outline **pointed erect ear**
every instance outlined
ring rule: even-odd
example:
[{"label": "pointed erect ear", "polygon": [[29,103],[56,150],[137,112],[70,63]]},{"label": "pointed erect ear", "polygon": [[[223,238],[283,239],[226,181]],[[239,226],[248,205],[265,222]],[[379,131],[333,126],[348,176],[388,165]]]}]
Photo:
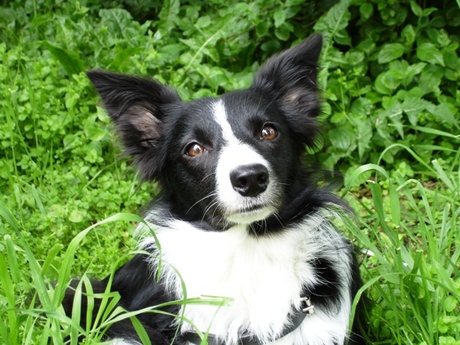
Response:
[{"label": "pointed erect ear", "polygon": [[[320,113],[320,103],[318,95],[317,78],[318,61],[322,46],[322,35],[316,34],[296,46],[291,48],[272,57],[264,64],[255,76],[251,89],[263,94],[277,101],[284,110],[292,126],[301,136],[310,136],[312,130],[316,128],[314,118]],[[304,141],[308,144],[311,144],[307,137],[303,137]]]},{"label": "pointed erect ear", "polygon": [[93,70],[86,72],[102,99],[105,109],[114,122],[126,148],[126,153],[135,156],[135,160],[143,178],[148,179],[155,178],[155,171],[159,170],[162,162],[156,157],[158,149],[158,144],[162,136],[165,105],[181,101],[177,93],[171,89],[154,80],[140,78],[97,70]]}]

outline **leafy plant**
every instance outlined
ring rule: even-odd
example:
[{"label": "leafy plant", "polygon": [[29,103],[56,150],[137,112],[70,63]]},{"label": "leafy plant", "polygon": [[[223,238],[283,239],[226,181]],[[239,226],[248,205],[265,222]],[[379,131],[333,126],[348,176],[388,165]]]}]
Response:
[{"label": "leafy plant", "polygon": [[[352,187],[362,174],[371,171],[378,173],[376,179],[368,182],[370,195],[357,199],[353,197],[349,200],[356,208],[362,210],[361,230],[351,222],[347,226],[363,248],[363,275],[366,282],[363,288],[373,302],[369,317],[372,344],[385,343],[385,339],[390,339],[392,344],[439,344],[448,343],[457,344],[459,340],[458,315],[460,310],[459,249],[460,238],[457,230],[460,219],[460,205],[458,197],[460,190],[459,180],[451,181],[453,189],[449,191],[442,191],[437,188],[429,189],[416,179],[404,180],[398,173],[393,177],[380,166],[370,164],[362,166],[354,171],[347,183],[347,189]],[[458,162],[453,168],[460,170]],[[460,159],[460,149],[456,156]]]},{"label": "leafy plant", "polygon": [[[328,126],[325,142],[329,148],[323,160],[331,167],[340,162],[343,169],[356,166],[365,161],[376,162],[382,150],[396,142],[412,148],[426,164],[432,159],[439,158],[451,162],[456,152],[454,143],[459,139],[458,133],[460,124],[458,119],[459,97],[458,51],[459,41],[455,33],[459,23],[456,15],[460,13],[458,6],[452,2],[446,2],[446,6],[422,8],[414,1],[400,1],[396,2],[359,0],[351,2],[343,1],[336,5],[315,24],[315,30],[326,33],[327,38],[324,59],[323,84],[328,102],[324,118]],[[383,162],[390,171],[400,164],[413,161],[400,147],[395,146],[383,156]],[[411,170],[425,171],[416,161]],[[440,136],[440,132],[448,134]]]},{"label": "leafy plant", "polygon": [[[120,212],[137,212],[156,192],[155,185],[140,185],[131,166],[120,153],[113,129],[83,71],[94,68],[154,77],[177,88],[184,100],[217,94],[248,86],[256,69],[269,55],[295,44],[315,31],[323,33],[325,40],[320,77],[324,100],[323,135],[317,152],[325,167],[345,172],[346,196],[358,214],[359,227],[347,224],[357,245],[374,253],[362,256],[365,291],[375,303],[369,312],[369,336],[375,344],[459,344],[459,318],[459,220],[460,159],[459,114],[459,4],[453,1],[432,2],[367,0],[323,1],[319,2],[259,0],[229,4],[220,0],[184,2],[165,0],[160,4],[135,0],[99,2],[92,1],[15,0],[0,3],[0,13],[0,237],[0,339],[7,344],[61,342],[68,333],[75,344],[79,334],[89,335],[88,341],[99,341],[102,330],[81,330],[74,320],[66,319],[59,307],[59,297],[70,276],[101,276],[114,269],[113,257],[127,259],[135,243],[130,236],[132,218],[98,225],[97,231],[81,231]],[[59,281],[59,287],[49,286],[50,281]],[[118,314],[114,317],[131,317],[136,315]]]}]

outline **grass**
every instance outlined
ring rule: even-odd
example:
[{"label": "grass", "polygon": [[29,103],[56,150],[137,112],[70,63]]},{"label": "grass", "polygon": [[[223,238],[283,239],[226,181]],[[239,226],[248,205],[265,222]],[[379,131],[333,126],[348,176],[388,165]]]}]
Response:
[{"label": "grass", "polygon": [[[450,189],[441,182],[434,186],[427,186],[415,179],[404,180],[389,176],[387,172],[377,165],[366,165],[356,169],[343,193],[359,214],[358,222],[350,220],[346,225],[348,235],[364,250],[361,259],[362,273],[365,283],[362,289],[372,300],[372,307],[369,311],[369,327],[374,344],[457,344],[460,334],[460,278],[459,274],[460,238],[459,228],[460,218],[458,166],[449,179],[454,189]],[[98,222],[77,234],[65,249],[60,243],[54,245],[45,257],[37,258],[27,240],[20,235],[26,228],[17,221],[5,204],[0,202],[0,215],[5,223],[14,229],[14,233],[3,236],[0,253],[1,312],[0,335],[4,344],[61,344],[65,336],[71,335],[71,344],[76,344],[79,334],[87,335],[89,344],[98,342],[107,326],[119,319],[133,317],[137,313],[126,313],[115,307],[117,296],[109,293],[91,297],[100,298],[108,305],[108,312],[98,316],[99,321],[96,327],[83,329],[78,325],[79,314],[74,314],[71,319],[66,317],[60,305],[65,288],[71,277],[76,274],[74,262],[79,252],[86,249],[81,245],[91,232],[101,232],[104,225],[116,225],[122,228],[128,224],[142,221],[140,217],[130,214],[117,214]],[[355,185],[355,181],[368,172],[377,173],[382,181],[369,180],[363,185]],[[82,282],[88,289],[89,273],[83,273]],[[190,303],[223,303],[215,300],[202,301],[191,300]],[[77,288],[77,296],[81,297],[82,285]],[[126,257],[111,266],[117,267]],[[152,306],[150,312],[155,312],[158,306]],[[364,189],[366,196],[359,195]]]},{"label": "grass", "polygon": [[[109,312],[97,316],[97,326],[80,328],[78,312],[68,319],[59,305],[70,277],[80,277],[87,288],[90,277],[103,277],[128,260],[136,246],[131,235],[140,218],[135,216],[156,192],[156,185],[140,184],[130,164],[122,157],[108,117],[97,104],[98,100],[84,73],[85,69],[98,67],[126,73],[149,74],[171,85],[177,85],[184,99],[210,95],[247,86],[260,60],[312,32],[313,22],[327,34],[327,50],[320,79],[326,88],[325,123],[334,135],[324,136],[329,148],[320,153],[329,167],[339,162],[345,174],[345,186],[341,193],[357,212],[356,219],[345,220],[344,233],[363,250],[360,259],[364,285],[361,291],[370,297],[368,334],[374,344],[460,345],[460,145],[458,111],[457,41],[450,29],[455,27],[458,8],[420,9],[415,2],[398,1],[394,6],[401,6],[395,13],[407,13],[406,22],[397,23],[402,17],[392,17],[393,9],[385,0],[362,1],[361,5],[342,1],[331,9],[295,1],[255,0],[236,9],[226,4],[195,6],[165,0],[161,12],[132,1],[129,13],[119,8],[105,9],[89,1],[73,2],[18,0],[0,4],[0,225],[0,344],[63,344],[65,336],[70,336],[69,344],[77,344],[79,335],[86,335],[88,344],[98,343],[106,327],[119,318],[130,318],[137,327],[135,313],[126,313],[115,307],[117,296],[112,294],[90,294],[90,301],[101,297]],[[344,54],[349,28],[351,33],[363,30],[373,36],[374,45],[357,44]],[[418,56],[406,51],[402,57],[400,39],[407,47],[414,43],[416,32],[420,41]],[[210,298],[203,300],[188,299],[187,303],[211,303],[220,305],[229,301]],[[443,65],[436,65],[421,47],[429,48]],[[398,72],[409,60],[408,76]],[[441,18],[448,24],[442,29],[429,23],[442,23]],[[396,40],[400,45],[380,47]],[[402,32],[401,37],[381,34]],[[75,291],[81,297],[84,285]],[[149,312],[158,312],[158,306],[153,306]],[[210,17],[220,18],[213,24]]]},{"label": "grass", "polygon": [[[231,302],[227,298],[213,297],[187,298],[186,288],[184,283],[184,299],[153,306],[136,311],[129,312],[116,305],[121,297],[116,293],[110,292],[111,276],[106,292],[97,294],[93,292],[88,274],[84,272],[76,289],[74,305],[80,305],[84,294],[88,301],[87,323],[86,328],[82,328],[79,321],[82,316],[80,308],[75,308],[71,317],[66,316],[61,303],[72,276],[76,254],[80,248],[82,240],[92,231],[96,231],[101,225],[116,222],[144,222],[138,215],[126,214],[116,214],[89,227],[74,237],[62,255],[58,257],[59,252],[63,250],[62,245],[55,245],[43,262],[39,262],[32,252],[29,245],[19,236],[19,244],[15,244],[10,236],[4,236],[5,255],[0,252],[0,282],[2,286],[2,295],[6,300],[6,307],[0,323],[0,338],[6,344],[63,344],[78,344],[80,338],[84,335],[86,344],[99,344],[105,332],[112,324],[130,318],[143,344],[150,344],[149,337],[135,316],[144,313],[165,313],[159,309],[174,304],[201,304],[222,306]],[[20,233],[20,226],[4,203],[0,202],[0,215],[16,232]],[[94,319],[92,313],[97,299],[100,299],[100,309]],[[51,282],[47,277],[50,270],[57,274],[57,278]],[[183,322],[191,322],[181,315],[173,315]],[[21,256],[28,267],[21,267]],[[197,333],[204,338],[207,335],[196,329]],[[23,288],[30,293],[25,299]],[[119,266],[118,260],[114,266]]]},{"label": "grass", "polygon": [[[447,186],[440,182],[434,185],[424,183],[416,179],[404,179],[399,176],[392,177],[379,166],[370,164],[358,168],[351,177],[349,185],[362,174],[371,171],[378,173],[373,180],[366,182],[366,196],[349,194],[350,202],[360,214],[359,221],[361,228],[348,223],[348,229],[352,229],[350,238],[356,238],[359,246],[367,250],[362,257],[362,273],[365,283],[364,287],[373,304],[369,314],[374,344],[458,344],[460,332],[460,318],[458,314],[460,306],[460,279],[459,274],[460,238],[459,167],[458,162],[448,171],[440,171],[439,175],[449,179]],[[460,149],[456,154],[457,162],[460,155]],[[438,164],[433,161],[433,169]]]}]

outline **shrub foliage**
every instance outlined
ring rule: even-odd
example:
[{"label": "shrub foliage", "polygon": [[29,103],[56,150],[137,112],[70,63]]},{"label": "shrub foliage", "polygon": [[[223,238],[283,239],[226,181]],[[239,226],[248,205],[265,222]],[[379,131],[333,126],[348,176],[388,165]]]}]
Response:
[{"label": "shrub foliage", "polygon": [[[460,159],[460,61],[459,57],[460,29],[459,1],[369,0],[282,1],[262,0],[235,3],[216,0],[146,2],[138,0],[110,1],[13,0],[0,2],[0,336],[7,344],[34,343],[34,339],[62,337],[53,325],[51,333],[34,333],[33,328],[47,329],[23,291],[37,289],[41,298],[46,296],[45,282],[65,280],[63,264],[78,258],[73,266],[74,274],[107,272],[114,259],[133,248],[125,223],[103,222],[99,230],[78,235],[78,249],[63,251],[82,230],[120,211],[136,212],[155,192],[155,186],[139,185],[129,162],[122,157],[108,117],[97,104],[98,99],[83,71],[94,68],[153,77],[176,88],[184,100],[214,95],[249,86],[254,72],[268,56],[299,42],[314,32],[323,33],[325,40],[320,78],[324,101],[322,119],[324,130],[318,145],[318,154],[326,168],[343,171],[352,202],[362,219],[362,229],[351,232],[361,246],[372,250],[374,256],[364,258],[363,272],[369,283],[365,287],[376,304],[370,312],[369,334],[376,344],[460,344],[460,277],[459,273]],[[371,183],[362,184],[375,173]],[[40,275],[44,283],[36,283]]]}]

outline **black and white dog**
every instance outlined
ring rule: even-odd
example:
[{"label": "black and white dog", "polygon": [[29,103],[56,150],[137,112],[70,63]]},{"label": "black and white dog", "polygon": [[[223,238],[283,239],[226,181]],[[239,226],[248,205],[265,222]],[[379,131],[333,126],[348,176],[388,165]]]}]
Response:
[{"label": "black and white dog", "polygon": [[[166,314],[145,313],[139,316],[153,344],[200,344],[200,331],[207,335],[208,344],[238,344],[317,345],[362,343],[361,336],[349,328],[351,305],[360,283],[352,246],[337,231],[332,223],[338,209],[347,209],[345,203],[329,192],[317,187],[310,167],[305,162],[306,146],[313,147],[318,130],[316,117],[320,111],[317,82],[317,66],[322,44],[322,36],[314,35],[302,43],[271,58],[259,70],[250,89],[226,93],[218,98],[205,98],[183,103],[175,91],[153,80],[93,70],[87,73],[101,97],[108,113],[115,123],[128,153],[133,156],[143,180],[157,180],[162,191],[145,215],[146,224],[139,227],[140,246],[147,254],[139,254],[116,272],[111,289],[121,295],[120,305],[128,310],[137,310],[186,297],[215,296],[229,297],[232,302],[223,306],[195,304],[169,306],[162,309]],[[113,325],[106,334],[118,344],[141,344],[130,320]],[[70,290],[64,301],[67,312],[71,314],[72,294]],[[107,279],[94,285],[96,291],[105,290]],[[179,322],[167,313],[181,315],[191,322]],[[151,234],[150,227],[154,229],[158,242]]]}]

